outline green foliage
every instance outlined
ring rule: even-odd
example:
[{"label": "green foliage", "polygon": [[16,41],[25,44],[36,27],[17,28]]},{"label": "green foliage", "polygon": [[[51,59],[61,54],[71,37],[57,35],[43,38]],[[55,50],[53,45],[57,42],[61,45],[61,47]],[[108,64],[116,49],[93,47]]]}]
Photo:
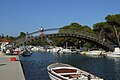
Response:
[{"label": "green foliage", "polygon": [[60,38],[56,37],[52,37],[54,38],[50,38],[53,42],[54,45],[64,47],[66,46],[66,41],[68,44],[68,46],[78,46],[80,39],[73,38],[67,37],[63,37],[65,38],[59,37]]},{"label": "green foliage", "polygon": [[44,39],[39,39],[32,41],[28,42],[27,45],[32,45],[37,46],[41,45],[42,46],[48,45],[48,41],[47,43],[46,39],[42,38]]},{"label": "green foliage", "polygon": [[[114,28],[113,26],[115,26],[118,32],[120,32],[120,14],[116,14],[114,15],[107,15],[105,18],[106,22],[100,22],[93,25],[93,30],[97,35],[102,35],[103,36],[104,34],[104,37],[112,42],[117,43],[117,41]],[[101,33],[102,33],[103,34],[101,34]]]},{"label": "green foliage", "polygon": [[108,36],[112,37],[109,35],[112,35],[113,30],[112,26],[105,22],[99,22],[101,23],[97,23],[93,25],[93,31],[99,35],[101,31],[103,33],[100,35],[103,35],[107,37]]},{"label": "green foliage", "polygon": [[25,37],[27,35],[23,32],[20,32],[20,36],[19,34],[18,38]]},{"label": "green foliage", "polygon": [[87,42],[82,46],[86,48],[91,48],[91,44]]},{"label": "green foliage", "polygon": [[12,41],[13,41],[17,38],[15,37],[9,36],[8,39]]},{"label": "green foliage", "polygon": [[4,38],[4,34],[2,32],[2,38]]},{"label": "green foliage", "polygon": [[93,31],[89,26],[85,25],[86,26],[82,26],[81,30],[86,32],[93,33]]},{"label": "green foliage", "polygon": [[108,15],[106,18],[105,16],[105,20],[111,25],[114,25],[120,28],[120,14],[116,14],[114,15]]},{"label": "green foliage", "polygon": [[87,25],[83,26],[79,24],[74,22],[74,23],[69,24],[71,25],[64,26],[60,31],[59,29],[59,33],[66,33],[64,32],[69,33],[77,33],[83,32],[87,33],[85,32],[89,33],[93,33],[93,30],[88,26]]},{"label": "green foliage", "polygon": [[79,24],[75,22],[73,23],[72,23],[69,25],[63,27],[62,29],[72,29],[77,30],[81,28],[82,26]]}]

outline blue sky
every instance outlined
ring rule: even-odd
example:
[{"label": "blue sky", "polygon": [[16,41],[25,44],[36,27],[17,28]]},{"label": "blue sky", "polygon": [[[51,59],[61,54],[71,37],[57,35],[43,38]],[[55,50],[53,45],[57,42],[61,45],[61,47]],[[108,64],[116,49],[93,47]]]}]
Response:
[{"label": "blue sky", "polygon": [[120,12],[120,0],[0,0],[0,36],[3,32],[4,35],[14,36],[18,36],[20,32],[32,32],[38,30],[40,26],[42,26],[46,29],[51,28],[55,28],[62,27],[66,25],[68,25],[73,22],[76,22],[82,25],[87,25],[91,27],[96,23],[105,21],[105,17],[110,14],[119,14]]}]

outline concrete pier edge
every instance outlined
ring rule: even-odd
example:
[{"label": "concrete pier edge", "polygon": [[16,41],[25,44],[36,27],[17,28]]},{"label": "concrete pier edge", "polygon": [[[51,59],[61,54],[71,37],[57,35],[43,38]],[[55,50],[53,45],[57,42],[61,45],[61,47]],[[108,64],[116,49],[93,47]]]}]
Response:
[{"label": "concrete pier edge", "polygon": [[20,57],[17,55],[6,55],[2,52],[0,52],[0,80],[25,80],[24,69],[23,70],[22,64],[20,60]]}]

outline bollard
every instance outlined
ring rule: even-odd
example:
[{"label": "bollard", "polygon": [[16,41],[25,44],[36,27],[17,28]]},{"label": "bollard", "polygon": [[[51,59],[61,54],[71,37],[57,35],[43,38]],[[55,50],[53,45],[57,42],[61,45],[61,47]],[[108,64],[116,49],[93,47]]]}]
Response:
[{"label": "bollard", "polygon": [[91,80],[91,76],[89,74],[88,76],[88,80]]}]

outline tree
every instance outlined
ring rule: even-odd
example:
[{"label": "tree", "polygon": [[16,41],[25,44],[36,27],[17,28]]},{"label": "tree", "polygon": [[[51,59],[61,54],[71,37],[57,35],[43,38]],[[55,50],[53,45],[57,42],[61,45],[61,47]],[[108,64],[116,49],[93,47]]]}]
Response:
[{"label": "tree", "polygon": [[108,23],[113,26],[114,24],[115,26],[120,28],[120,14],[116,14],[114,15],[109,15],[105,17],[105,19],[107,22]]},{"label": "tree", "polygon": [[74,29],[79,29],[77,28],[83,27],[81,25],[75,22],[74,22],[72,23],[71,23],[70,27]]},{"label": "tree", "polygon": [[4,38],[4,34],[2,32],[2,38]]},{"label": "tree", "polygon": [[[73,33],[78,34],[82,33],[88,35],[90,35],[88,34],[93,33],[93,30],[88,26],[87,25],[83,26],[75,22],[71,23],[70,25],[64,26],[61,30],[60,28],[59,33],[70,33],[70,34],[72,33],[75,34]],[[81,44],[78,42],[82,40],[75,38],[69,38],[71,37],[67,38],[69,37],[63,37],[65,38],[60,38],[57,40],[53,39],[53,42],[56,41],[54,42],[61,46],[65,45],[66,43],[67,42],[68,42],[68,46],[77,46],[77,48],[79,48],[79,44]],[[86,43],[86,42],[85,41],[85,43]],[[83,44],[83,43],[82,42],[82,44]]]},{"label": "tree", "polygon": [[91,48],[91,44],[87,42],[82,46],[88,49]]},{"label": "tree", "polygon": [[20,36],[19,34],[18,38],[25,37],[27,35],[23,32],[20,32]]},{"label": "tree", "polygon": [[93,31],[89,26],[85,25],[86,26],[82,26],[81,30],[86,32],[93,33]]},{"label": "tree", "polygon": [[111,40],[111,37],[113,40],[113,28],[111,27],[112,26],[105,22],[100,22],[93,25],[93,30],[98,36],[99,34],[99,38],[101,38],[101,35],[103,37]]},{"label": "tree", "polygon": [[[109,23],[111,26],[113,26],[115,32],[116,38],[117,38],[118,45],[120,47],[120,39],[119,38],[120,38],[119,33],[118,32],[120,32],[120,14],[115,14],[115,15],[108,15],[107,17],[105,17],[105,19],[107,21],[107,23]],[[119,31],[118,31],[119,30]]]}]

